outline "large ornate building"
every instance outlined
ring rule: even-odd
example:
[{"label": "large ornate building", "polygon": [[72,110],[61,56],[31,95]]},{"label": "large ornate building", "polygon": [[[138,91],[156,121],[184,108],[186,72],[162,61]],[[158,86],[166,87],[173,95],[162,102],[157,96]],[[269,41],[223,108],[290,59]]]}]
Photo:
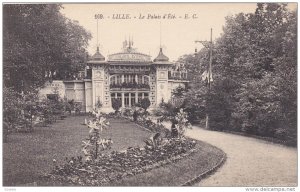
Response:
[{"label": "large ornate building", "polygon": [[129,107],[133,106],[144,98],[149,98],[151,104],[150,108],[156,108],[162,100],[166,101],[170,100],[174,89],[179,86],[186,86],[187,82],[187,73],[183,67],[169,61],[168,57],[164,55],[161,48],[158,55],[152,62],[151,56],[136,51],[132,46],[133,43],[125,41],[121,52],[109,55],[107,59],[99,52],[99,47],[97,51],[87,63],[84,78],[74,80],[54,81],[51,83],[47,83],[45,87],[40,91],[41,95],[45,95],[53,93],[53,88],[56,88],[61,97],[65,97],[69,100],[73,100],[77,103],[81,104],[83,111],[87,112],[92,110],[99,102],[103,105],[101,109],[105,112],[113,111],[112,106],[112,99],[120,99],[122,103],[122,107]]}]

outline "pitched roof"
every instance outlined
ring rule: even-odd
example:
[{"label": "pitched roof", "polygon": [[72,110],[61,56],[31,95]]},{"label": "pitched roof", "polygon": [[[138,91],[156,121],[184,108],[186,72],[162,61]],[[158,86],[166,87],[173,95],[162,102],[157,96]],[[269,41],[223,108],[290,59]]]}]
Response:
[{"label": "pitched roof", "polygon": [[160,50],[160,51],[158,55],[154,60],[154,62],[162,62],[160,61],[165,62],[169,61],[169,58],[163,54],[162,49],[161,47]]},{"label": "pitched roof", "polygon": [[92,56],[92,60],[99,61],[104,61],[105,59],[105,58],[99,51],[99,47],[97,47],[97,49],[96,53]]}]

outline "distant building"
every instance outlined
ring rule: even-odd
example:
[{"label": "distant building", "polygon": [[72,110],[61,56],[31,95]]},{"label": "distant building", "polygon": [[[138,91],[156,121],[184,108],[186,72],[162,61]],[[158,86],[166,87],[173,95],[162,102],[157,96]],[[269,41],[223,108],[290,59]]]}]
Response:
[{"label": "distant building", "polygon": [[111,104],[112,99],[120,99],[122,103],[122,107],[129,107],[133,106],[144,98],[149,98],[151,104],[150,108],[154,108],[158,106],[162,100],[166,102],[170,100],[174,89],[179,86],[184,86],[188,83],[186,71],[183,66],[170,62],[168,57],[164,55],[161,47],[157,57],[152,61],[149,55],[137,52],[132,46],[132,42],[123,41],[123,48],[121,52],[109,55],[107,59],[100,53],[98,47],[96,52],[87,63],[85,72],[81,73],[75,80],[68,80],[54,81],[51,83],[46,83],[45,87],[40,92],[41,96],[45,96],[49,94],[53,94],[53,89],[57,89],[57,93],[61,96],[80,104],[82,107],[82,111],[89,112],[94,108],[98,102],[101,102],[103,111],[108,112],[113,111]]}]

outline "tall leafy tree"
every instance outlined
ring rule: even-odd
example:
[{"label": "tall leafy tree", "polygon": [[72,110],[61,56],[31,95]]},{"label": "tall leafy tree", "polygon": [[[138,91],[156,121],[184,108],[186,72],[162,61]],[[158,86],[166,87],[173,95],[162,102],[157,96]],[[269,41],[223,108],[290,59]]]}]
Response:
[{"label": "tall leafy tree", "polygon": [[61,5],[57,4],[5,4],[3,8],[3,59],[4,85],[13,88],[18,91],[29,89],[29,87],[42,85],[46,79],[44,74],[51,72],[52,75],[55,70],[58,77],[63,78],[70,76],[79,69],[85,58],[86,54],[85,49],[91,36],[89,33],[76,22],[68,19],[60,13]]},{"label": "tall leafy tree", "polygon": [[[224,32],[218,40],[214,43],[213,56],[213,76],[214,82],[212,83],[210,95],[203,91],[205,85],[195,80],[196,78],[191,79],[194,85],[187,95],[187,99],[192,106],[205,106],[207,114],[209,112],[211,123],[211,128],[220,130],[227,129],[246,132],[260,135],[278,137],[282,139],[296,139],[297,89],[297,20],[296,13],[286,9],[286,4],[270,3],[258,3],[255,13],[250,13],[246,14],[242,13],[232,16],[226,17],[226,24],[223,29]],[[196,61],[194,65],[187,56],[183,59],[189,63],[188,68],[195,69],[200,62],[207,66],[208,61],[199,58],[206,58],[208,51],[203,49],[196,56]],[[192,77],[199,77],[204,70],[200,67],[198,71],[192,72]],[[200,98],[195,96],[200,94]]]}]

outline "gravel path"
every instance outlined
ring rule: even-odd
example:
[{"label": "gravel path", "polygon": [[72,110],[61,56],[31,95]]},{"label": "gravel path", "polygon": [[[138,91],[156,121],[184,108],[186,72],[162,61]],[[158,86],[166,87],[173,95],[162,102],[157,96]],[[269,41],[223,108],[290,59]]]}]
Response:
[{"label": "gravel path", "polygon": [[207,142],[223,150],[227,155],[227,159],[224,165],[220,168],[214,174],[195,185],[197,186],[241,186],[239,187],[248,186],[297,186],[297,149],[276,144],[253,138],[247,137],[221,132],[212,131],[201,129],[197,127],[193,127],[193,129],[187,131],[187,135],[192,138]]}]

